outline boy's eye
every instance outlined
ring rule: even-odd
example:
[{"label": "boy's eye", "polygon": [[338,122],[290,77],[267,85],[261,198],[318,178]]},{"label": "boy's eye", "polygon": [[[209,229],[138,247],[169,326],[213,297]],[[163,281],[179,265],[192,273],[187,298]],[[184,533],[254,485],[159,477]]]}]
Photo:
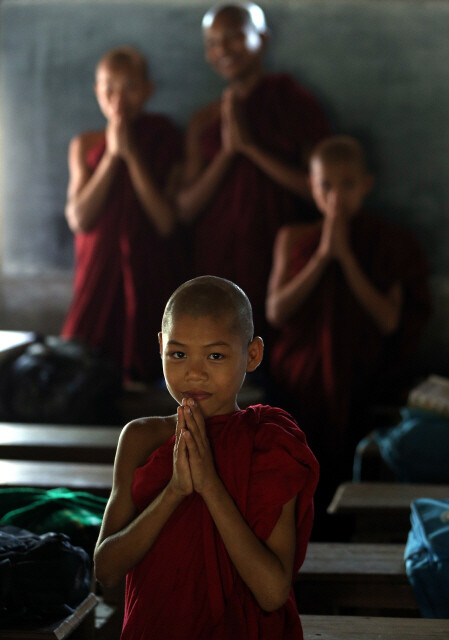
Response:
[{"label": "boy's eye", "polygon": [[214,360],[220,360],[224,358],[223,354],[218,353],[214,352],[209,355],[209,359]]},{"label": "boy's eye", "polygon": [[169,355],[175,359],[180,359],[185,358],[185,353],[181,351],[175,351],[171,353]]}]

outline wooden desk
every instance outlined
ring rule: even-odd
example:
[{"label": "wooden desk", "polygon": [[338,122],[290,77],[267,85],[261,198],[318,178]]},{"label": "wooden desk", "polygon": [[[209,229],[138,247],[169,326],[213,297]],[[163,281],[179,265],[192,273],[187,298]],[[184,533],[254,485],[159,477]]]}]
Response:
[{"label": "wooden desk", "polygon": [[0,330],[0,362],[10,357],[18,355],[24,351],[27,346],[35,340],[35,334],[31,332],[13,331],[8,331]]},{"label": "wooden desk", "polygon": [[69,638],[72,640],[93,640],[94,636],[94,610],[97,603],[97,598],[92,592],[77,608],[75,611],[64,619],[47,626],[40,628],[12,628],[0,630],[0,640],[62,640]]},{"label": "wooden desk", "polygon": [[412,588],[407,577],[403,560],[404,546],[400,544],[317,543],[309,543],[305,561],[297,576],[294,585],[295,595],[300,613],[324,614],[353,613],[358,609],[386,610],[397,610],[406,611],[408,615],[420,615],[419,608]]},{"label": "wooden desk", "polygon": [[304,632],[304,640],[447,640],[449,636],[449,620],[443,620],[412,618],[400,618],[353,616],[335,616],[301,615],[301,619]]},{"label": "wooden desk", "polygon": [[70,462],[113,463],[119,436],[123,428],[108,426],[90,426],[31,424],[0,422],[0,459],[13,459]]},{"label": "wooden desk", "polygon": [[46,462],[22,460],[0,460],[0,487],[30,487],[47,489],[61,487],[79,491],[86,491],[99,496],[109,497],[112,485],[113,471],[113,464],[70,463]]},{"label": "wooden desk", "polygon": [[447,499],[449,495],[449,485],[435,485],[400,483],[362,482],[358,483],[346,482],[339,486],[328,508],[328,513],[333,514],[345,515],[354,519],[354,540],[369,542],[405,542],[410,526],[410,504],[413,499],[424,497],[439,499]]}]

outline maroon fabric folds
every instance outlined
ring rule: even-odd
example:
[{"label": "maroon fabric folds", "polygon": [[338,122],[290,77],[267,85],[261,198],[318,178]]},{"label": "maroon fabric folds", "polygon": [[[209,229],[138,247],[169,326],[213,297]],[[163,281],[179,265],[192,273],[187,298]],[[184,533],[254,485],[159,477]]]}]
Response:
[{"label": "maroon fabric folds", "polygon": [[[182,261],[176,237],[162,238],[149,220],[138,199],[130,179],[126,166],[123,162],[118,171],[106,203],[93,229],[75,236],[75,255],[76,267],[74,285],[74,297],[62,330],[63,337],[78,339],[105,352],[126,372],[144,380],[159,376],[161,371],[157,340],[164,304],[179,281],[177,273],[182,273]],[[163,188],[173,163],[182,156],[182,138],[171,122],[162,115],[145,114],[136,121],[134,134],[142,154],[148,163],[148,168],[158,187]],[[89,151],[87,162],[93,172],[106,149],[104,141]]]},{"label": "maroon fabric folds", "polygon": [[[156,542],[146,557],[129,572],[127,577],[125,615],[121,640],[184,640],[188,638],[199,640],[244,640],[301,639],[302,631],[292,591],[285,606],[272,613],[263,612],[233,566],[206,506],[199,494],[194,493],[186,498],[169,519]],[[223,416],[217,416],[207,420],[206,425],[218,473],[245,519],[259,538],[266,540],[272,531],[286,502],[297,495],[297,540],[294,573],[303,562],[313,520],[313,497],[318,477],[318,463],[306,443],[304,435],[290,416],[281,409],[258,405]],[[165,488],[172,475],[174,436],[151,455],[143,466],[135,471],[133,486],[133,499],[140,512]]]},{"label": "maroon fabric folds", "polygon": [[[212,201],[198,219],[194,231],[194,271],[196,276],[208,274],[230,279],[244,289],[253,306],[256,333],[262,333],[266,325],[264,313],[266,287],[271,265],[273,243],[277,229],[283,224],[294,219],[308,219],[316,213],[313,207],[272,180],[251,161],[241,155],[236,158]],[[260,146],[283,161],[293,165],[306,167],[307,152],[322,138],[329,134],[329,128],[323,112],[313,96],[286,74],[264,75],[241,106],[252,135]],[[204,132],[201,140],[202,152],[206,162],[211,162],[221,147],[220,123],[218,120]]]},{"label": "maroon fabric folds", "polygon": [[[378,216],[360,212],[351,223],[351,243],[362,269],[376,287],[385,292],[398,281],[403,287],[403,310],[399,329],[390,337],[383,336],[351,292],[339,266],[335,263],[329,267],[318,285],[291,320],[287,322],[273,349],[271,361],[272,373],[283,391],[289,394],[294,406],[294,414],[313,447],[318,440],[328,449],[330,456],[351,426],[352,409],[399,380],[410,360],[429,314],[428,267],[420,247],[414,238],[404,230]],[[317,248],[321,233],[321,225],[308,228],[294,248],[291,261],[291,277],[303,268]],[[356,425],[360,432],[352,434],[355,441],[363,435],[363,425]]]}]

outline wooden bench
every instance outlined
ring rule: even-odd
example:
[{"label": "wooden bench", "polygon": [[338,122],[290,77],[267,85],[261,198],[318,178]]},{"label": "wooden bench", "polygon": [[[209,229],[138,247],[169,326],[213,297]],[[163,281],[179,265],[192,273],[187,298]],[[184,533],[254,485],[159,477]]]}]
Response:
[{"label": "wooden bench", "polygon": [[301,615],[301,620],[304,632],[304,640],[447,640],[449,636],[449,620],[444,620],[413,618],[376,617],[354,616],[340,616]]},{"label": "wooden bench", "polygon": [[12,459],[68,462],[113,463],[119,436],[122,428],[118,426],[90,426],[31,424],[0,422],[0,459]]},{"label": "wooden bench", "polygon": [[112,487],[113,471],[113,464],[98,464],[45,461],[47,462],[24,460],[0,460],[0,488],[13,487],[28,487],[49,489],[50,488],[64,487],[68,489],[79,491],[85,491],[108,498]]},{"label": "wooden bench", "polygon": [[351,482],[345,482],[339,486],[328,508],[328,513],[342,515],[353,518],[354,524],[354,541],[375,542],[404,542],[410,529],[410,504],[413,499],[424,497],[439,499],[447,499],[449,495],[449,485],[436,485],[400,483],[366,482],[355,483]]},{"label": "wooden bench", "polygon": [[88,597],[82,602],[79,605],[74,612],[63,619],[39,628],[31,627],[15,628],[7,628],[0,629],[0,640],[63,640],[67,638],[71,640],[94,640],[95,636],[94,627],[94,611],[97,604],[97,597],[91,592]]},{"label": "wooden bench", "polygon": [[22,353],[28,345],[32,343],[35,339],[35,334],[31,332],[11,331],[0,330],[0,361],[3,361],[11,357],[14,357]]},{"label": "wooden bench", "polygon": [[306,613],[318,614],[357,613],[357,610],[375,610],[384,615],[384,610],[394,610],[420,616],[419,607],[406,574],[403,558],[404,546],[399,544],[320,543],[311,542],[308,547],[306,558],[295,580],[294,589],[299,611]]}]

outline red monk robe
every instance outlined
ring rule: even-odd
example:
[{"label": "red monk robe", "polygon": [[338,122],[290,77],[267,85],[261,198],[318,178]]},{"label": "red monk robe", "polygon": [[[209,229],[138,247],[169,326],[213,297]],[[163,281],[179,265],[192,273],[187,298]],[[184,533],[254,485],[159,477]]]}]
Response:
[{"label": "red monk robe", "polygon": [[[205,211],[200,216],[195,224],[194,269],[196,276],[208,274],[226,278],[238,284],[247,294],[253,307],[256,334],[265,335],[266,322],[264,308],[267,282],[270,271],[274,238],[279,227],[293,220],[310,219],[316,215],[314,207],[275,182],[244,156],[240,155],[235,158],[220,188]],[[286,74],[264,75],[242,105],[249,130],[257,143],[281,160],[306,169],[308,153],[317,142],[329,134],[329,127],[322,111],[315,99],[292,78]],[[204,131],[201,140],[202,152],[206,162],[210,162],[221,147],[220,120]]]},{"label": "red monk robe", "polygon": [[[148,219],[132,185],[125,162],[118,171],[105,206],[93,230],[75,235],[75,257],[76,265],[73,300],[61,334],[67,338],[76,338],[107,353],[127,373],[138,379],[147,380],[160,376],[160,360],[157,341],[157,335],[165,303],[172,291],[182,280],[175,275],[181,273],[180,254],[175,248],[174,237],[162,238]],[[144,114],[135,123],[135,139],[147,161],[152,176],[158,187],[162,189],[174,162],[180,159],[182,146],[181,137],[171,122],[162,115]],[[87,162],[93,172],[105,150],[105,140],[89,151]]]},{"label": "red monk robe", "polygon": [[[385,293],[398,281],[403,289],[402,316],[398,330],[390,337],[383,336],[351,292],[339,266],[335,263],[329,266],[318,285],[302,305],[294,317],[286,323],[272,351],[271,364],[272,373],[282,391],[290,396],[287,404],[304,431],[321,465],[323,478],[336,463],[339,455],[347,455],[346,463],[351,464],[354,444],[366,433],[367,425],[360,422],[356,409],[365,407],[368,401],[382,390],[387,390],[400,380],[415,349],[420,335],[429,314],[428,267],[419,245],[407,232],[379,217],[366,213],[359,213],[351,222],[350,241],[359,264],[374,286]],[[321,233],[321,225],[314,225],[307,230],[293,249],[290,268],[292,277],[305,266],[317,248]]]},{"label": "red monk robe", "polygon": [[[127,574],[125,616],[121,640],[293,640],[300,640],[303,636],[292,590],[286,605],[272,613],[263,612],[233,566],[206,506],[199,494],[193,493],[182,502],[168,521],[149,553]],[[267,540],[279,517],[283,505],[297,495],[297,539],[293,576],[298,571],[304,559],[313,519],[313,496],[318,476],[318,464],[307,444],[303,433],[287,413],[280,409],[259,405],[208,419],[206,425],[218,473],[250,527],[261,540]],[[155,498],[168,483],[172,475],[174,436],[149,457],[145,464],[135,471],[132,492],[136,506],[140,512]]]}]

